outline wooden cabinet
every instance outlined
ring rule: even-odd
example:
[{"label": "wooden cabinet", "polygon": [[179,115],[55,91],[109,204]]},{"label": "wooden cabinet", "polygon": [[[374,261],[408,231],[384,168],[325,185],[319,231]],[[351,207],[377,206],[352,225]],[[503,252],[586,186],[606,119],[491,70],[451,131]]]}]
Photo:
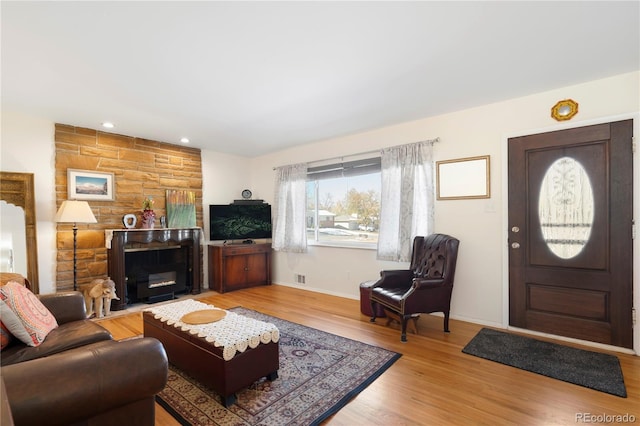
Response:
[{"label": "wooden cabinet", "polygon": [[209,287],[220,293],[251,287],[271,284],[271,244],[239,244],[235,245],[208,245]]}]

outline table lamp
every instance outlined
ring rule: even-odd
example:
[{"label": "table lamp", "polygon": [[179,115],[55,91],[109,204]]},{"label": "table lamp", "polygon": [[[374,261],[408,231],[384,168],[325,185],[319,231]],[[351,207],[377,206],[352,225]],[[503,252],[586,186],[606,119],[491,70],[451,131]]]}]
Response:
[{"label": "table lamp", "polygon": [[56,214],[55,221],[59,223],[73,223],[73,289],[77,291],[77,258],[76,254],[77,250],[77,223],[98,223],[89,205],[86,201],[66,200],[62,204]]}]

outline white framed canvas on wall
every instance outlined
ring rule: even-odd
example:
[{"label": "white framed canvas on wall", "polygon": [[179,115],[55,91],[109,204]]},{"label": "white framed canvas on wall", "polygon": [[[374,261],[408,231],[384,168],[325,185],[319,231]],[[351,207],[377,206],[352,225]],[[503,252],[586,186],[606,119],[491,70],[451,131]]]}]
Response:
[{"label": "white framed canvas on wall", "polygon": [[490,155],[480,156],[440,161],[436,161],[436,193],[438,200],[450,200],[490,198]]}]

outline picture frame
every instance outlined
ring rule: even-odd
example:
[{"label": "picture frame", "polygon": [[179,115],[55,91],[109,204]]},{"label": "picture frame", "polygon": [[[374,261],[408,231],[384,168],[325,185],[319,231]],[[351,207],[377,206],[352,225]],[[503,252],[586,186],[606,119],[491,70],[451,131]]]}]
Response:
[{"label": "picture frame", "polygon": [[68,200],[84,200],[91,201],[93,200],[114,201],[114,174],[111,173],[72,169],[67,169]]},{"label": "picture frame", "polygon": [[445,160],[436,162],[436,192],[437,200],[448,200],[479,199],[490,198],[490,155]]},{"label": "picture frame", "polygon": [[168,226],[170,228],[192,228],[196,227],[196,195],[195,191],[181,190],[166,190],[166,207]]}]

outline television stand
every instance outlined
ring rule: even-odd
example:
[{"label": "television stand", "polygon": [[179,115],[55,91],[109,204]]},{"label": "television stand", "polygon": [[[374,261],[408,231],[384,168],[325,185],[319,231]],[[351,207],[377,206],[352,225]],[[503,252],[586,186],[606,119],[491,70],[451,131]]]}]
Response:
[{"label": "television stand", "polygon": [[263,285],[271,285],[271,243],[254,243],[252,244],[247,243],[222,245],[216,244],[210,244],[208,248],[209,288],[221,293]]}]

